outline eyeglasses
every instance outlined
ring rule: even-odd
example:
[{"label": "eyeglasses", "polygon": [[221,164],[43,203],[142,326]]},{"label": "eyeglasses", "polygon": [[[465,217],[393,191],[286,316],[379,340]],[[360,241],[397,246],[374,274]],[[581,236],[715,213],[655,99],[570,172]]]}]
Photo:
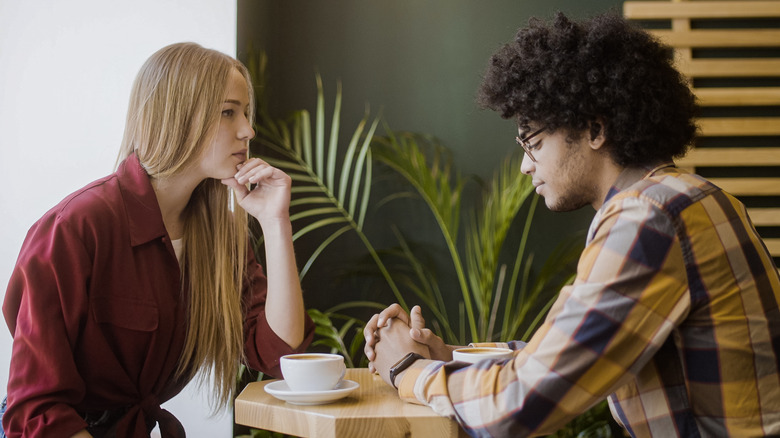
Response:
[{"label": "eyeglasses", "polygon": [[536,163],[536,160],[531,152],[531,145],[529,141],[531,139],[537,135],[543,132],[547,128],[541,128],[522,139],[518,136],[516,136],[516,140],[517,144],[521,146],[524,150],[527,155],[528,155],[532,162]]}]

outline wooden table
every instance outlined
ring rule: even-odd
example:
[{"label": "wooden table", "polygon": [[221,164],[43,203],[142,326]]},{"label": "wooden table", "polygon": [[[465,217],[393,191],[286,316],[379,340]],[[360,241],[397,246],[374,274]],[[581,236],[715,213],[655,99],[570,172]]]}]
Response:
[{"label": "wooden table", "polygon": [[235,420],[238,424],[303,437],[342,438],[357,437],[364,438],[399,437],[442,438],[467,436],[455,421],[440,416],[428,407],[404,402],[400,400],[395,390],[389,386],[378,376],[374,375],[364,368],[347,370],[345,378],[359,383],[360,387],[345,398],[328,404],[308,406],[295,405],[277,399],[264,391],[264,386],[272,381],[253,382],[248,385],[237,398],[235,404]]}]

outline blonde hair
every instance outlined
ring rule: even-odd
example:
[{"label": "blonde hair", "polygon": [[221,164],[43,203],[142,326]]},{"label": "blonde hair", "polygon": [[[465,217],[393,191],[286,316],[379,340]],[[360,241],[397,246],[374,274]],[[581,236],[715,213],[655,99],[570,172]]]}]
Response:
[{"label": "blonde hair", "polygon": [[[244,360],[243,315],[241,293],[245,272],[247,245],[247,214],[237,204],[230,190],[218,180],[206,179],[196,188],[184,212],[184,227],[182,277],[183,292],[190,292],[183,299],[188,305],[188,326],[184,349],[178,365],[176,378],[191,379],[199,375],[201,384],[213,375],[214,410],[231,405],[239,365]],[[135,153],[151,178],[163,179],[187,170],[213,139],[219,124],[222,104],[226,96],[228,76],[234,68],[244,76],[249,92],[250,124],[253,119],[254,104],[251,78],[243,64],[229,56],[193,43],[180,43],[168,46],[153,54],[140,69],[132,88],[125,129],[118,162]]]}]

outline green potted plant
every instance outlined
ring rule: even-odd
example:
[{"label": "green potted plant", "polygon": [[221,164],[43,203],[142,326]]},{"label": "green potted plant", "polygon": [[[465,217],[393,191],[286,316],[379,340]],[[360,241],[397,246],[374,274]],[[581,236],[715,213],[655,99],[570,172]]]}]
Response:
[{"label": "green potted plant", "polygon": [[[296,243],[319,230],[318,238],[301,269],[302,279],[333,242],[349,232],[357,237],[374,267],[376,275],[384,281],[396,302],[407,308],[407,299],[420,300],[431,314],[431,323],[447,342],[457,344],[494,340],[527,339],[539,324],[561,287],[573,278],[573,264],[582,249],[581,236],[568,240],[543,261],[535,260],[528,243],[538,200],[528,177],[520,172],[521,156],[514,153],[505,158],[490,182],[481,186],[480,197],[464,209],[464,187],[474,179],[462,177],[454,171],[448,150],[433,138],[418,134],[392,131],[385,125],[386,137],[376,136],[380,118],[367,113],[350,134],[347,144],[341,144],[341,88],[337,90],[331,118],[326,122],[322,80],[317,76],[316,112],[313,119],[307,110],[296,111],[286,119],[276,120],[269,116],[262,93],[266,58],[260,54],[249,58],[248,65],[256,81],[257,119],[252,151],[288,173],[294,181],[291,211]],[[411,196],[423,200],[440,232],[451,270],[459,287],[457,296],[446,296],[436,279],[442,277],[423,261],[403,231],[389,223],[398,244],[391,248],[376,248],[366,229],[375,164],[390,169],[406,184],[405,188],[374,203],[382,208],[392,208],[395,200]],[[316,345],[343,354],[351,366],[366,365],[362,354],[362,320],[344,311],[357,308],[382,309],[388,304],[374,301],[344,301],[324,311],[308,309],[317,324]],[[600,407],[572,426],[585,436],[604,436],[603,417],[604,407]],[[521,228],[516,248],[503,247],[513,226]],[[459,228],[463,211],[471,211],[464,231]],[[445,303],[458,298],[455,314]],[[256,246],[262,245],[262,236],[257,236]]]}]

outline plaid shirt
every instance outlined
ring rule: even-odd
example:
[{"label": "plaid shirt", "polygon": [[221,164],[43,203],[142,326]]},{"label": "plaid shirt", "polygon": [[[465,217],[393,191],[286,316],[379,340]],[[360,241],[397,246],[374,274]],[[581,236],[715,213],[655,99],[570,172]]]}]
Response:
[{"label": "plaid shirt", "polygon": [[401,398],[429,405],[438,413],[453,417],[473,436],[522,436],[552,433],[608,395],[614,418],[633,436],[673,437],[678,436],[762,436],[780,433],[780,281],[776,267],[739,201],[702,178],[667,165],[639,174],[624,171],[593,220],[574,284],[564,288],[545,321],[526,346],[510,343],[517,351],[514,359],[499,363],[486,361],[470,366],[461,363],[418,360],[405,372],[398,388]]}]

